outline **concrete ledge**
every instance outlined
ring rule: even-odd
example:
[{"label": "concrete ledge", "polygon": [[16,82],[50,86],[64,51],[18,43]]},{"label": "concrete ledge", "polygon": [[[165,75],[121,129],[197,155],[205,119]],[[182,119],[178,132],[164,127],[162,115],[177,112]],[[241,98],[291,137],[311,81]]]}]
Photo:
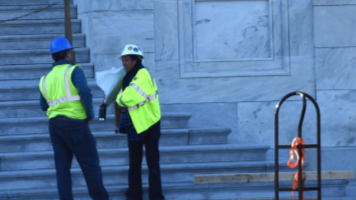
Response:
[{"label": "concrete ledge", "polygon": [[[208,184],[227,183],[262,182],[275,182],[275,173],[256,173],[254,174],[232,174],[200,175],[195,175],[194,180],[194,184]],[[322,180],[337,180],[350,179],[354,179],[354,171],[321,171]],[[279,181],[293,181],[294,179],[295,172],[280,172],[279,175]],[[304,177],[306,181],[317,180],[317,172],[313,171],[314,172],[304,172]]]}]

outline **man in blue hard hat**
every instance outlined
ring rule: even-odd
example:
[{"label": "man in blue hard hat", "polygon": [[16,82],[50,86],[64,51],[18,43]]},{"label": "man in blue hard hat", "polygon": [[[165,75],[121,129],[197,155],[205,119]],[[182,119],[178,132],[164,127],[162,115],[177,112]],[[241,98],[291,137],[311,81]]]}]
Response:
[{"label": "man in blue hard hat", "polygon": [[54,61],[52,70],[46,75],[41,78],[39,86],[41,92],[40,99],[40,105],[42,110],[47,112],[49,119],[49,126],[50,138],[53,146],[56,171],[58,193],[61,200],[73,200],[70,168],[72,163],[73,155],[75,156],[82,170],[87,186],[91,198],[95,200],[108,200],[109,196],[103,184],[102,175],[95,139],[91,133],[89,126],[94,117],[92,102],[92,97],[83,68],[78,65],[73,65],[71,51],[73,47],[65,37],[58,37],[53,40],[50,48],[50,52]]}]

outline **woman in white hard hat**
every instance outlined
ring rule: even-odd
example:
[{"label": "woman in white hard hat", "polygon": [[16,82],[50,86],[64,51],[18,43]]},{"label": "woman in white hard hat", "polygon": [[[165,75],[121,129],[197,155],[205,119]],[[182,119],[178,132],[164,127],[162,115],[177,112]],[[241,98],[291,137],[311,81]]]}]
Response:
[{"label": "woman in white hard hat", "polygon": [[120,57],[126,73],[122,81],[122,88],[116,99],[117,104],[123,108],[119,120],[118,132],[128,134],[129,161],[128,188],[126,194],[126,199],[131,200],[142,200],[142,191],[141,168],[143,149],[143,145],[145,145],[145,151],[146,159],[149,171],[149,200],[163,200],[164,198],[162,191],[159,158],[159,139],[161,134],[160,129],[160,125],[161,113],[158,98],[157,87],[155,81],[150,75],[147,69],[142,65],[143,55],[142,49],[135,45],[130,44],[125,46]]}]

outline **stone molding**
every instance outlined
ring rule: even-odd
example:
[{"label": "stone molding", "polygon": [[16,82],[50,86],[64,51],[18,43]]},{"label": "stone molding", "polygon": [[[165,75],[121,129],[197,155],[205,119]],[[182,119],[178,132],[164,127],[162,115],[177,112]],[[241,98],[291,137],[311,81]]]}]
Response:
[{"label": "stone molding", "polygon": [[[261,58],[252,57],[232,59],[197,59],[196,44],[197,33],[195,23],[197,20],[195,17],[195,4],[200,3],[204,3],[219,2],[219,0],[183,0],[178,2],[179,49],[180,71],[180,77],[185,78],[225,77],[248,76],[282,75],[290,75],[290,64],[289,41],[288,1],[274,0],[263,0],[268,2],[268,9],[269,21],[268,26],[270,37],[269,36],[270,50],[271,54],[267,57]],[[260,0],[251,0],[250,2],[263,2]],[[232,1],[238,2],[241,0],[229,0]]]}]

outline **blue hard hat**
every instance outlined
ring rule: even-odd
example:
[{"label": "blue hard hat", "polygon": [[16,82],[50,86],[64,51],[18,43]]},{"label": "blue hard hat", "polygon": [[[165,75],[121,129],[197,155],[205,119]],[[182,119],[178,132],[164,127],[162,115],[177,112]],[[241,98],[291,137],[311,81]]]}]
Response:
[{"label": "blue hard hat", "polygon": [[58,37],[54,39],[53,39],[51,43],[50,49],[50,53],[52,54],[58,52],[66,50],[70,50],[73,49],[73,48],[69,41],[64,37]]}]

